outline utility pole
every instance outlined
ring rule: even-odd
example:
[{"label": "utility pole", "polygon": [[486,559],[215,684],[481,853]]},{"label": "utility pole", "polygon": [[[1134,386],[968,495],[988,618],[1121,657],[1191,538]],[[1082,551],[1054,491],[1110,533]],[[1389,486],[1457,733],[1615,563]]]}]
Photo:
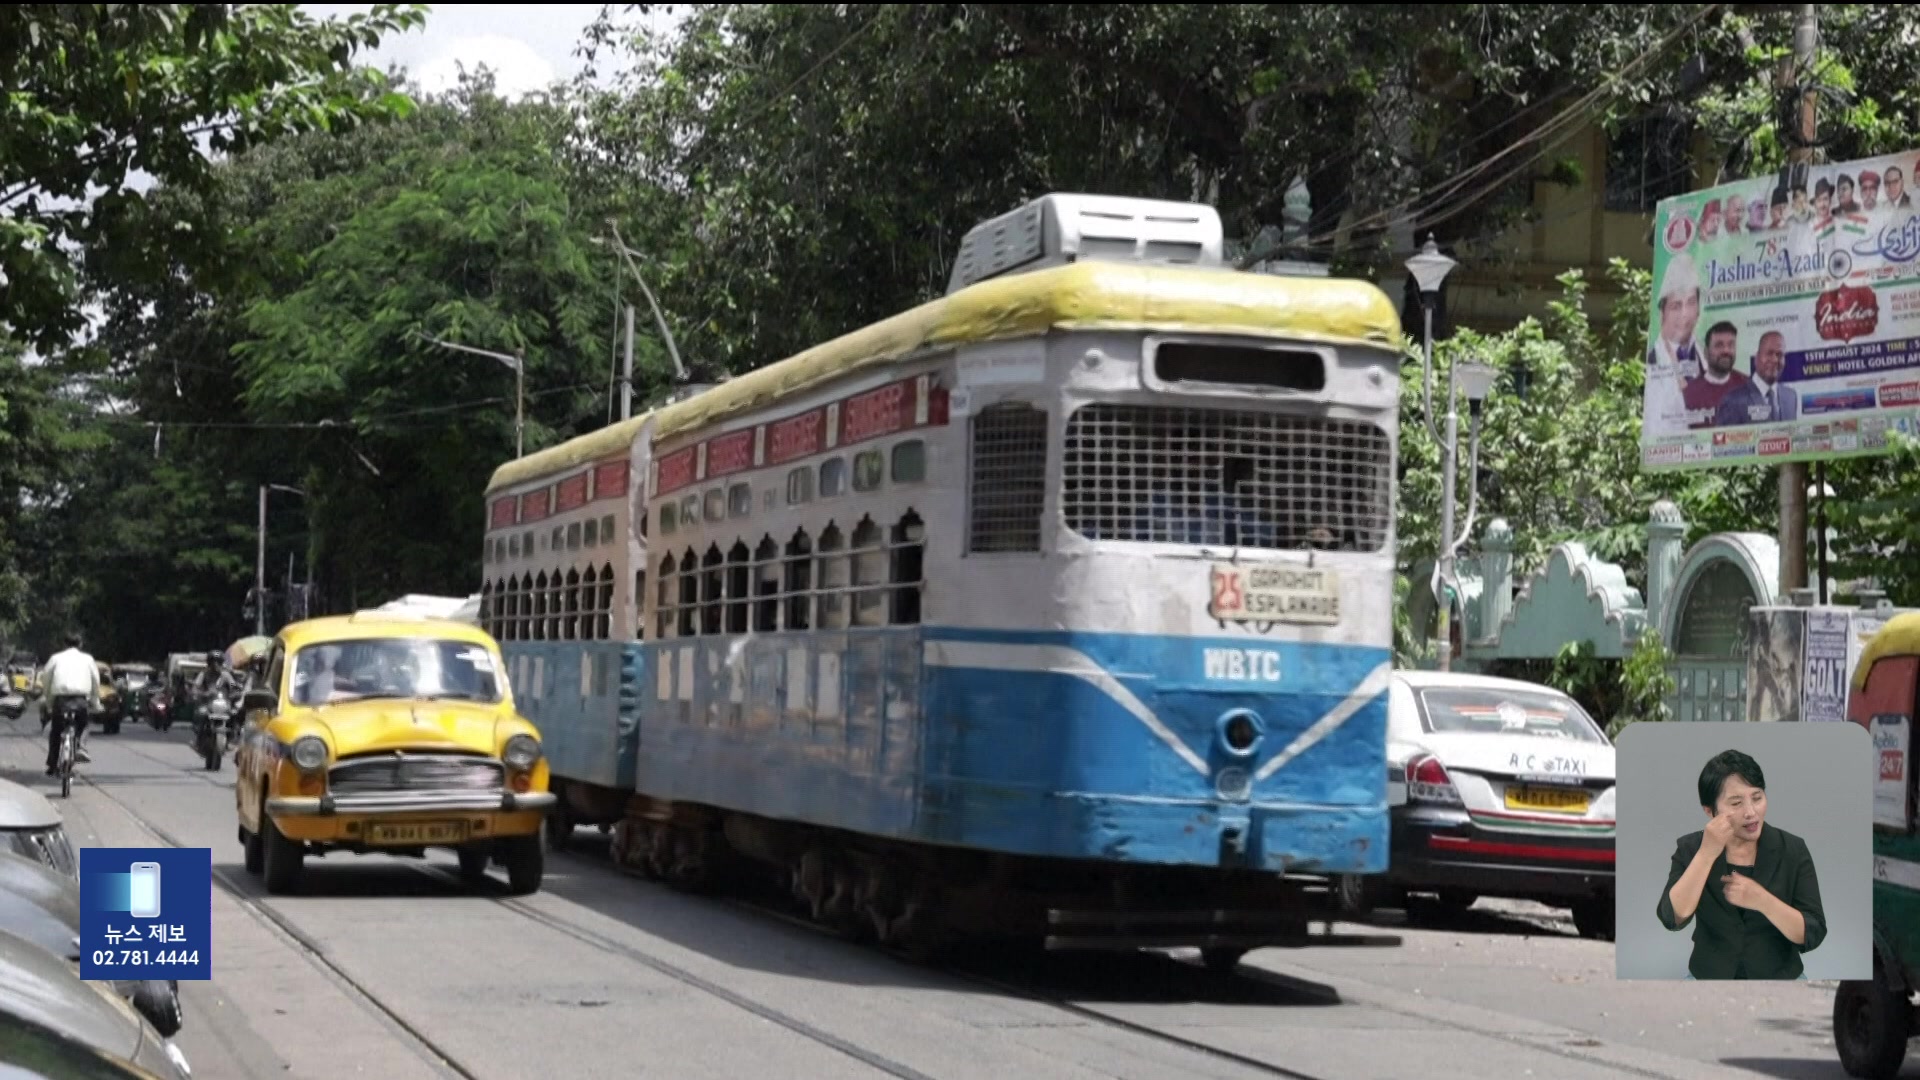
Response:
[{"label": "utility pole", "polygon": [[[1808,466],[1804,461],[1782,464],[1778,477],[1778,506],[1779,586],[1782,597],[1807,585],[1807,510]],[[1819,29],[1817,4],[1798,5],[1791,63],[1782,66],[1778,78],[1782,90],[1798,85],[1801,72],[1810,72],[1815,61]],[[1789,140],[1788,164],[1792,175],[1802,175],[1812,162],[1817,134],[1817,95],[1809,81],[1798,111],[1798,138]]]},{"label": "utility pole", "polygon": [[635,307],[630,304],[624,306],[624,350],[623,373],[620,385],[620,416],[623,421],[629,419],[632,414],[632,404],[634,365],[635,327]]},{"label": "utility pole", "polygon": [[258,489],[258,518],[255,597],[254,601],[255,621],[255,636],[264,636],[266,621],[265,603],[267,506],[269,487],[261,484]]}]

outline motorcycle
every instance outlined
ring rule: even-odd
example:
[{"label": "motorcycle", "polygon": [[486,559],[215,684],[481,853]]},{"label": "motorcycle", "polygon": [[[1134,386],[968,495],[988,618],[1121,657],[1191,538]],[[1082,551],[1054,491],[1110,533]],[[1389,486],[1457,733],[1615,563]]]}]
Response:
[{"label": "motorcycle", "polygon": [[155,731],[166,732],[170,727],[173,721],[171,695],[163,691],[155,693],[149,698],[146,709],[146,720]]},{"label": "motorcycle", "polygon": [[219,771],[223,756],[222,739],[224,734],[230,747],[232,740],[231,729],[236,710],[226,695],[214,692],[197,712],[195,724],[195,749],[203,759],[209,771]]}]

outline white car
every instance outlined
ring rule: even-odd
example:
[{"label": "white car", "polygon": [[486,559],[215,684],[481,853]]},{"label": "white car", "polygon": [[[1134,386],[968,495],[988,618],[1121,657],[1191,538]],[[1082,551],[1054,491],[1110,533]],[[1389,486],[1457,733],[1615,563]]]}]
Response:
[{"label": "white car", "polygon": [[61,873],[77,879],[77,859],[65,832],[61,815],[43,795],[32,789],[10,781],[0,780],[0,851],[9,851],[44,864]]},{"label": "white car", "polygon": [[1615,749],[1603,730],[1572,698],[1549,686],[1476,674],[1397,671],[1390,687],[1388,733],[1388,785],[1392,820],[1390,866],[1383,876],[1344,876],[1334,881],[1338,903],[1349,911],[1363,912],[1384,901],[1400,904],[1408,893],[1436,893],[1443,908],[1464,909],[1481,896],[1527,899],[1569,908],[1581,935],[1611,941],[1614,930],[1615,814]]}]

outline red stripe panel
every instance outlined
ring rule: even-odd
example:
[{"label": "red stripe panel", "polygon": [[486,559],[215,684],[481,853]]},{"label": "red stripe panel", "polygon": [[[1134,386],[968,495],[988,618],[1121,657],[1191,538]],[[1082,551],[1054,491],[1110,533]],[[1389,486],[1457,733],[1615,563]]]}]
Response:
[{"label": "red stripe panel", "polygon": [[1458,852],[1535,859],[1548,859],[1600,863],[1614,863],[1616,854],[1613,848],[1567,848],[1537,845],[1482,841],[1445,835],[1433,835],[1428,838],[1432,846]]}]

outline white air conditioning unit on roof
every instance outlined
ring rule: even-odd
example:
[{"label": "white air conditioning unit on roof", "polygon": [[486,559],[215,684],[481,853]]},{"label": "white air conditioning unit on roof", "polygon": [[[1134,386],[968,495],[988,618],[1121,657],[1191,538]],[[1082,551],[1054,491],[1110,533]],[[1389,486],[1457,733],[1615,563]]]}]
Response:
[{"label": "white air conditioning unit on roof", "polygon": [[1162,263],[1214,267],[1223,266],[1224,231],[1217,211],[1208,205],[1114,196],[1054,193],[974,227],[964,237],[950,277],[949,296],[983,280],[1089,260]]}]

